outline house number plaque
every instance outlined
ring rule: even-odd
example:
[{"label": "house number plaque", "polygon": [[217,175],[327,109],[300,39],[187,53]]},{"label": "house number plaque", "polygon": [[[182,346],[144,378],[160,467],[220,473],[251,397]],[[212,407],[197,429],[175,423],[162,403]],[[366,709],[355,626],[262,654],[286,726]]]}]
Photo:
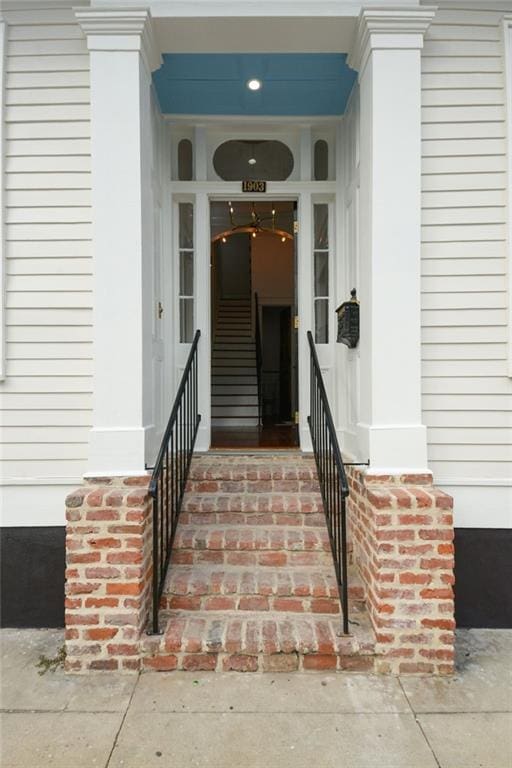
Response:
[{"label": "house number plaque", "polygon": [[247,193],[266,193],[266,181],[248,180],[242,180],[242,192]]}]

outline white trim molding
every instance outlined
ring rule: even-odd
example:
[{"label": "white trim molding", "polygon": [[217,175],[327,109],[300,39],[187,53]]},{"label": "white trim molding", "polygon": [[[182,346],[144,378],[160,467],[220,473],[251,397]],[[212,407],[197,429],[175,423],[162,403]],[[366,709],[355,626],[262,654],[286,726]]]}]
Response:
[{"label": "white trim molding", "polygon": [[148,373],[151,369],[151,332],[153,305],[151,294],[153,259],[153,199],[151,168],[153,145],[151,122],[151,71],[158,67],[161,59],[155,46],[150,14],[147,9],[119,10],[75,9],[76,17],[86,35],[90,56],[93,257],[94,265],[93,292],[94,324],[93,422],[89,438],[88,475],[143,474],[154,430]]},{"label": "white trim molding", "polygon": [[0,18],[0,381],[5,378],[5,369],[6,361],[5,356],[6,336],[5,313],[6,268],[5,237],[4,196],[5,130],[4,116],[5,106],[5,80],[7,36],[7,24],[4,19]]},{"label": "white trim molding", "polygon": [[512,378],[512,14],[508,14],[503,17],[504,68],[506,95],[506,107],[507,159],[507,185],[508,193],[507,208],[508,232],[507,255],[508,295],[508,376]]},{"label": "white trim molding", "polygon": [[157,70],[162,65],[162,58],[156,42],[150,11],[146,8],[119,9],[111,8],[98,9],[94,8],[79,8],[74,11],[78,22],[87,38],[87,46],[90,51],[139,51],[147,67],[150,72]]},{"label": "white trim molding", "polygon": [[396,7],[384,9],[372,8],[364,8],[359,15],[354,42],[348,57],[348,65],[362,74],[366,66],[371,52],[377,50],[410,49],[422,49],[424,35],[433,20],[437,8],[433,6],[418,7],[402,8]]},{"label": "white trim molding", "polygon": [[[435,7],[364,9],[359,18],[349,64],[359,71],[360,116],[359,272],[358,292],[361,304],[360,381],[360,407],[357,435],[359,457],[369,459],[372,473],[393,469],[393,474],[408,471],[423,473],[428,469],[426,427],[422,424],[421,401],[421,304],[420,281],[421,231],[421,51],[424,35],[435,14]],[[400,289],[399,301],[395,299],[398,274]],[[392,329],[400,329],[398,344]]]}]

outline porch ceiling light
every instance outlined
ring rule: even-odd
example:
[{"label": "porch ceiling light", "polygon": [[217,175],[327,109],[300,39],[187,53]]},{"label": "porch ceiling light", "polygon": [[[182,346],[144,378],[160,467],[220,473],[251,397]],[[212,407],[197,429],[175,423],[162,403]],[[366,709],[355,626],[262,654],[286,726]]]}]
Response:
[{"label": "porch ceiling light", "polygon": [[259,79],[254,78],[249,80],[248,80],[246,84],[248,89],[252,91],[257,91],[261,89],[262,83]]}]

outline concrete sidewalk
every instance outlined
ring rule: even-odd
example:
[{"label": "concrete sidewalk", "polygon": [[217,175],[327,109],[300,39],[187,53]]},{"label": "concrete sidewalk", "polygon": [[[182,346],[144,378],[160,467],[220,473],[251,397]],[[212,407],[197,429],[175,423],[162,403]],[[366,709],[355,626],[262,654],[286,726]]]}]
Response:
[{"label": "concrete sidewalk", "polygon": [[327,675],[320,673],[270,674],[160,673],[126,676],[112,674],[83,677],[65,676],[61,669],[39,676],[35,666],[41,653],[50,658],[56,656],[64,640],[61,630],[2,630],[0,636],[2,655],[2,715],[1,768],[190,768],[340,768],[512,768],[512,631],[462,630],[457,635],[458,673],[454,679],[387,678],[358,674]]}]

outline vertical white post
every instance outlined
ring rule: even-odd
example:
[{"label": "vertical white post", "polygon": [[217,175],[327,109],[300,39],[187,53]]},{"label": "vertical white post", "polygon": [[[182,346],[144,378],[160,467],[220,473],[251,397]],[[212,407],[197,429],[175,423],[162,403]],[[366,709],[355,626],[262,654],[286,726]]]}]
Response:
[{"label": "vertical white post", "polygon": [[299,229],[297,251],[298,267],[297,272],[298,314],[301,324],[298,331],[298,377],[299,399],[299,426],[300,446],[302,451],[312,451],[312,446],[309,428],[307,420],[310,410],[310,352],[306,334],[308,330],[313,330],[313,294],[312,283],[313,279],[312,258],[312,198],[310,192],[302,192],[299,197],[298,212]]},{"label": "vertical white post", "polygon": [[198,193],[196,197],[195,210],[195,262],[196,266],[195,305],[196,328],[201,330],[198,354],[199,386],[198,396],[201,419],[196,445],[197,451],[206,451],[210,448],[211,410],[211,329],[210,314],[211,302],[210,293],[211,251],[209,202],[207,193]]},{"label": "vertical white post", "polygon": [[359,71],[360,99],[360,275],[359,297],[361,302],[360,371],[361,379],[361,420],[358,426],[358,439],[363,458],[369,458],[374,471],[408,470],[425,471],[427,466],[426,429],[421,423],[420,251],[421,235],[421,50],[424,34],[434,15],[434,9],[426,7],[362,10],[354,47],[348,63]]},{"label": "vertical white post", "polygon": [[144,471],[148,436],[151,429],[151,340],[153,229],[152,219],[150,94],[151,72],[161,64],[153,43],[150,18],[148,10],[106,10],[84,9],[75,11],[86,37],[90,53],[92,122],[91,129],[94,281],[94,379],[93,418],[87,474],[136,474]]}]

